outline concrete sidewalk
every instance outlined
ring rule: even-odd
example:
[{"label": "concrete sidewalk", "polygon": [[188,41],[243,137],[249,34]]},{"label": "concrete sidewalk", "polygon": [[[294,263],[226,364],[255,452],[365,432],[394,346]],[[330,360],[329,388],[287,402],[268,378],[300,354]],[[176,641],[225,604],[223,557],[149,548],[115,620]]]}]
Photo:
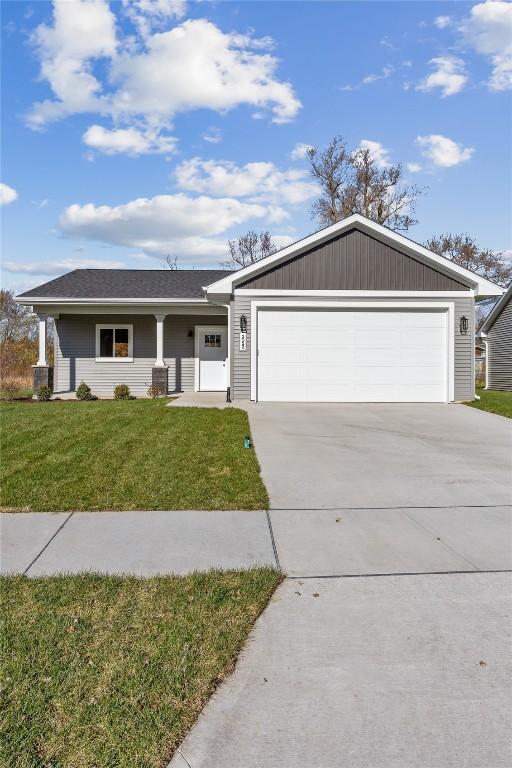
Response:
[{"label": "concrete sidewalk", "polygon": [[140,576],[152,576],[158,574],[184,574],[197,570],[246,568],[258,565],[276,565],[267,514],[263,511],[143,511],[139,512],[94,512],[55,514],[47,513],[5,513],[0,516],[0,571],[4,573],[15,572],[35,576],[92,571],[107,573],[128,573]]},{"label": "concrete sidewalk", "polygon": [[323,579],[285,580],[258,621],[233,673],[213,696],[170,764],[170,768],[369,768],[508,768],[512,765],[511,716],[509,681],[512,670],[509,639],[511,598],[510,574],[457,574]]}]

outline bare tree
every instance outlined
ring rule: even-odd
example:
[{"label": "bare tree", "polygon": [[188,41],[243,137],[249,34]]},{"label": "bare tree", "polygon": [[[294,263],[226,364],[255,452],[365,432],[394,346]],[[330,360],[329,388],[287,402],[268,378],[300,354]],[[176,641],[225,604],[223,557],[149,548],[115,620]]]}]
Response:
[{"label": "bare tree", "polygon": [[239,269],[238,268],[247,266],[260,260],[276,252],[277,246],[275,245],[269,232],[265,231],[258,234],[251,230],[234,240],[228,240],[228,244],[230,259],[222,263],[223,267]]},{"label": "bare tree", "polygon": [[365,147],[349,152],[342,137],[338,136],[333,138],[327,148],[321,152],[312,147],[308,151],[312,175],[321,188],[321,195],[312,207],[313,216],[318,217],[322,226],[328,226],[354,213],[358,213],[395,230],[406,230],[418,221],[414,217],[416,199],[425,191],[415,185],[408,185],[403,182],[403,167],[399,164],[379,167],[370,150]]},{"label": "bare tree", "polygon": [[14,299],[14,292],[11,290],[2,290],[0,292],[0,341],[17,341],[23,339],[31,339],[35,337],[37,326],[37,319],[30,309],[17,303]]},{"label": "bare tree", "polygon": [[512,279],[512,265],[506,262],[501,252],[481,248],[468,234],[451,234],[447,233],[427,240],[425,247],[463,267],[476,273],[501,286],[506,287]]},{"label": "bare tree", "polygon": [[163,268],[168,269],[174,271],[179,269],[177,258],[177,256],[172,256],[169,254],[167,254],[163,263]]}]

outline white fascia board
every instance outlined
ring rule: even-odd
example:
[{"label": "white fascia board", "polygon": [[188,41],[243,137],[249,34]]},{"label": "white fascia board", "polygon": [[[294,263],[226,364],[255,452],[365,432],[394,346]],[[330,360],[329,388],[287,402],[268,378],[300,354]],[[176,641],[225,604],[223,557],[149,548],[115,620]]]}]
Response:
[{"label": "white fascia board", "polygon": [[501,296],[504,290],[493,283],[437,254],[396,232],[358,214],[354,214],[343,220],[321,230],[281,250],[206,287],[207,294],[231,293],[235,284],[282,262],[296,254],[318,243],[357,225],[363,229],[408,250],[413,252],[427,262],[441,267],[444,271],[458,276],[469,282],[475,289],[475,295],[494,296]]},{"label": "white fascia board", "polygon": [[298,299],[305,298],[356,298],[360,299],[369,298],[440,298],[463,298],[472,297],[476,294],[473,288],[462,291],[442,291],[378,290],[296,290],[274,289],[236,289],[236,296],[258,297],[294,297]]},{"label": "white fascia board", "polygon": [[57,305],[96,305],[100,306],[121,304],[126,306],[153,305],[204,305],[210,302],[205,298],[197,298],[193,299],[181,298],[140,298],[135,299],[123,298],[84,298],[62,297],[15,297],[15,302],[25,305]]}]

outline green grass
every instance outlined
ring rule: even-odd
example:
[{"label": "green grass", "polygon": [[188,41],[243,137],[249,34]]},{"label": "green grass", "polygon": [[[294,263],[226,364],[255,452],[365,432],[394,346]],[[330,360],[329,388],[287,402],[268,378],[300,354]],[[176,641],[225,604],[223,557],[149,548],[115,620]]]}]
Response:
[{"label": "green grass", "polygon": [[508,391],[486,390],[483,388],[477,388],[477,393],[480,397],[480,400],[468,401],[465,404],[471,407],[497,414],[505,417],[512,418],[512,392]]},{"label": "green grass", "polygon": [[5,620],[2,638],[3,712],[0,729],[0,765],[11,768],[163,768],[220,680],[232,670],[234,662],[254,622],[282,577],[275,570],[262,568],[247,571],[213,572],[182,577],[135,578],[103,576],[91,574],[32,579],[20,576],[3,577],[0,581],[1,608]]},{"label": "green grass", "polygon": [[244,436],[250,433],[247,414],[237,409],[168,408],[163,400],[3,403],[0,407],[0,417],[2,421],[1,507],[9,511],[125,510],[138,509],[245,509],[268,508],[268,497],[261,478],[254,449],[244,449]]}]

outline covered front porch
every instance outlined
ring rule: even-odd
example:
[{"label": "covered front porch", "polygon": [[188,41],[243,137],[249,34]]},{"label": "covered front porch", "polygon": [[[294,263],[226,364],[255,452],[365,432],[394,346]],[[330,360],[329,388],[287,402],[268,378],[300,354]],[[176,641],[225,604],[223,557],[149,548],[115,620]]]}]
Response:
[{"label": "covered front porch", "polygon": [[[228,306],[202,305],[170,306],[118,306],[112,305],[81,307],[62,306],[34,308],[39,318],[39,358],[34,370],[34,392],[43,384],[49,384],[57,397],[71,397],[82,380],[98,398],[112,397],[116,384],[128,384],[131,393],[139,397],[147,396],[154,387],[160,395],[199,391],[225,391],[229,384],[229,362],[230,344],[228,336]],[[54,318],[54,369],[48,365],[47,317]]]}]

